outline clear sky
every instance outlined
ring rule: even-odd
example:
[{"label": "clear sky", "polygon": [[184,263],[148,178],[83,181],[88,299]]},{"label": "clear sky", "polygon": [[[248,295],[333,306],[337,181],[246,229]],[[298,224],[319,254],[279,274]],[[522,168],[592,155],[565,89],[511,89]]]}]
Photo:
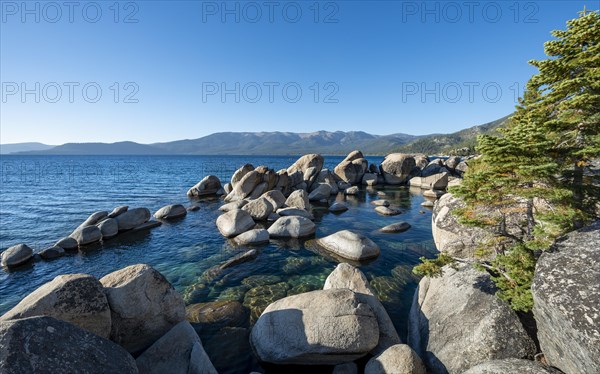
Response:
[{"label": "clear sky", "polygon": [[552,29],[560,29],[584,7],[598,9],[598,1],[243,1],[56,1],[1,1],[0,71],[2,84],[0,143],[35,141],[51,144],[95,141],[110,142],[126,140],[148,143],[198,137],[221,131],[364,131],[376,134],[404,133],[417,134],[449,132],[494,120],[512,112],[520,88],[535,71],[526,61],[543,57],[543,45]]}]

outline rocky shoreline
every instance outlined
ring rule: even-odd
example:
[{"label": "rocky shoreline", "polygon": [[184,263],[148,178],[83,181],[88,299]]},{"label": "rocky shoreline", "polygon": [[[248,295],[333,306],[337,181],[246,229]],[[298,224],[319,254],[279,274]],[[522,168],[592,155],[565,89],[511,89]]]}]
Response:
[{"label": "rocky shoreline", "polygon": [[[21,243],[2,252],[2,266],[14,269],[36,259],[48,260],[101,241],[160,225],[160,221],[182,219],[207,197],[220,196],[224,201],[215,229],[244,250],[204,272],[199,283],[179,294],[162,274],[146,264],[138,264],[110,273],[99,279],[85,274],[64,274],[38,288],[0,318],[0,373],[48,372],[129,373],[217,373],[197,332],[209,329],[234,326],[249,313],[253,324],[242,348],[255,356],[271,372],[286,371],[290,364],[311,370],[312,365],[332,373],[560,373],[600,372],[600,293],[598,287],[600,276],[600,227],[598,223],[564,238],[538,261],[534,290],[537,335],[532,337],[514,311],[496,296],[489,274],[476,270],[467,262],[444,267],[441,278],[421,278],[410,309],[408,336],[399,336],[391,319],[359,266],[380,256],[381,249],[368,237],[346,229],[310,241],[321,252],[340,262],[326,278],[322,289],[302,289],[279,292],[277,280],[249,282],[243,294],[265,292],[271,295],[259,303],[228,300],[201,302],[206,286],[241,264],[255,260],[262,245],[273,239],[315,238],[316,226],[310,205],[322,205],[335,214],[342,214],[350,208],[342,202],[330,203],[330,196],[357,194],[358,186],[407,185],[421,189],[433,204],[433,233],[437,249],[466,259],[473,256],[476,244],[486,233],[464,228],[450,214],[460,204],[445,188],[459,183],[468,161],[458,157],[430,160],[424,155],[391,154],[379,165],[369,164],[360,151],[353,151],[331,171],[323,168],[323,157],[316,154],[304,155],[288,168],[276,171],[264,166],[242,165],[225,185],[215,176],[206,176],[186,193],[194,203],[187,208],[180,204],[168,205],[151,214],[147,208],[116,207],[112,212],[96,212],[53,247],[37,252]],[[403,211],[380,196],[372,209],[382,215],[395,215]],[[410,229],[410,223],[399,222],[381,228],[381,232],[400,232]]]}]

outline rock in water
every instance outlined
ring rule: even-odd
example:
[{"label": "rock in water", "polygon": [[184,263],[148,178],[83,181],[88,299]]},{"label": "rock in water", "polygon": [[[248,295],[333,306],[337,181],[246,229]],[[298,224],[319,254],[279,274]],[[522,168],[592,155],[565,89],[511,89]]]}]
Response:
[{"label": "rock in water", "polygon": [[259,198],[251,201],[243,206],[240,210],[247,212],[254,220],[261,221],[266,220],[271,213],[273,213],[274,209],[273,205],[268,199],[264,197]]},{"label": "rock in water", "polygon": [[379,230],[380,232],[387,233],[398,233],[406,231],[411,228],[411,225],[406,222],[402,221],[403,222],[399,222],[392,224],[391,224],[380,229]]},{"label": "rock in water", "polygon": [[117,207],[116,207],[109,213],[107,217],[110,218],[114,218],[127,211],[129,207],[127,206],[119,206]]},{"label": "rock in water", "polygon": [[347,195],[355,195],[359,194],[360,191],[358,186],[353,186],[346,189],[345,189],[344,193]]},{"label": "rock in water", "polygon": [[298,216],[306,218],[312,220],[314,220],[314,216],[310,213],[307,211],[303,209],[293,208],[285,208],[277,210],[277,214],[280,216]]},{"label": "rock in water", "polygon": [[263,229],[255,229],[243,233],[239,235],[234,238],[234,242],[238,245],[255,245],[264,244],[269,242],[269,234],[267,230]]},{"label": "rock in water", "polygon": [[381,165],[380,168],[387,184],[397,185],[405,183],[408,179],[411,173],[416,166],[416,162],[413,155],[398,153],[393,153],[386,156]]},{"label": "rock in water", "polygon": [[566,373],[600,373],[600,220],[594,224],[569,234],[557,242],[551,250],[543,253],[537,262],[532,289],[534,304],[533,312],[537,322],[539,343],[549,365],[557,367]]},{"label": "rock in water", "polygon": [[471,368],[462,374],[507,374],[511,373],[526,374],[560,374],[558,370],[551,369],[543,366],[539,363],[533,361],[513,358],[503,359],[487,361],[483,363]]},{"label": "rock in water", "polygon": [[443,276],[436,278],[424,277],[420,282],[415,294],[409,317],[408,328],[408,343],[423,360],[429,371],[438,372],[461,373],[476,365],[492,359],[532,357],[536,351],[535,345],[524,329],[518,317],[508,304],[495,296],[496,289],[488,274],[474,269],[469,265],[462,265],[456,270],[448,265],[443,268]]},{"label": "rock in water", "polygon": [[101,283],[92,276],[84,274],[59,275],[51,281],[38,288],[23,299],[20,303],[0,317],[2,321],[38,316],[50,316],[71,323],[105,338],[110,337],[111,325],[111,315],[107,299]]},{"label": "rock in water", "polygon": [[271,204],[275,210],[280,208],[285,204],[286,200],[286,199],[282,192],[278,190],[272,190],[263,194],[262,197],[268,200]]},{"label": "rock in water", "polygon": [[324,160],[322,156],[318,154],[306,154],[298,159],[294,164],[290,166],[287,170],[288,175],[292,175],[298,171],[304,175],[308,168],[314,168],[313,177],[316,177],[321,170],[323,166]]},{"label": "rock in water", "polygon": [[252,170],[245,174],[238,182],[234,184],[233,190],[229,193],[225,199],[226,202],[230,202],[234,201],[241,200],[247,197],[253,192],[257,185],[263,182],[262,180],[263,176],[258,171]]},{"label": "rock in water", "polygon": [[166,220],[175,219],[186,216],[187,212],[186,208],[180,204],[175,204],[173,205],[169,205],[162,208],[155,212],[154,217],[156,219],[161,219]]},{"label": "rock in water", "polygon": [[376,296],[365,276],[360,270],[351,265],[344,263],[340,263],[332,273],[326,279],[323,289],[349,289],[355,292],[360,301],[369,305],[376,317],[379,329],[379,338],[377,346],[370,353],[376,355],[381,353],[390,347],[401,342],[393,323],[382,304]]},{"label": "rock in water", "polygon": [[375,209],[376,212],[382,215],[389,216],[398,215],[402,213],[400,209],[392,207],[381,206],[377,206]]},{"label": "rock in water", "polygon": [[356,261],[362,261],[373,258],[378,257],[380,253],[380,249],[372,240],[361,234],[358,234],[349,230],[342,230],[323,238],[317,239],[316,242],[325,249],[339,256]]},{"label": "rock in water", "polygon": [[96,226],[87,226],[76,229],[70,236],[77,241],[78,245],[82,246],[100,241],[102,238],[101,230]]},{"label": "rock in water", "polygon": [[135,228],[147,222],[151,217],[150,211],[146,208],[136,208],[127,211],[121,214],[115,218],[117,220],[119,231],[127,230]]},{"label": "rock in water", "polygon": [[217,374],[216,370],[205,352],[200,339],[193,327],[186,320],[176,325],[139,356],[136,360],[137,365],[140,373],[158,374],[171,373]]},{"label": "rock in water", "polygon": [[427,177],[423,177],[421,180],[421,189],[441,190],[445,190],[448,185],[448,172],[442,172],[444,173],[434,174]]},{"label": "rock in water", "polygon": [[108,216],[108,212],[104,211],[100,211],[94,213],[87,218],[81,225],[79,225],[77,229],[79,229],[87,226],[91,226],[96,224]]},{"label": "rock in water", "polygon": [[118,233],[118,224],[116,220],[112,218],[108,218],[97,224],[97,226],[100,230],[103,239],[108,239],[113,237],[117,235]]},{"label": "rock in water", "polygon": [[247,315],[241,303],[237,301],[222,300],[211,302],[193,304],[186,307],[186,317],[189,322],[198,324],[202,324],[224,326],[237,326],[243,324],[245,318],[247,321]]},{"label": "rock in water", "polygon": [[269,305],[257,321],[251,332],[251,342],[257,355],[262,361],[279,364],[318,364],[333,365],[353,361],[365,355],[378,344],[378,327],[375,315],[367,304],[360,302],[355,293],[347,289],[329,289],[309,292],[280,299]]},{"label": "rock in water", "polygon": [[334,202],[329,208],[328,210],[333,213],[340,213],[348,210],[348,206],[345,204],[341,202]]},{"label": "rock in water", "polygon": [[382,199],[380,200],[375,200],[371,201],[371,204],[375,206],[381,206],[388,207],[390,206],[390,202],[388,200]]},{"label": "rock in water", "polygon": [[0,322],[0,372],[8,374],[38,373],[42,374],[65,373],[83,373],[96,374],[111,373],[134,374],[138,372],[134,359],[123,348],[112,342],[69,323],[55,319],[51,317],[43,316]]},{"label": "rock in water", "polygon": [[219,211],[226,212],[237,209],[241,209],[242,207],[248,203],[248,201],[246,200],[238,200],[222,205],[219,209]]},{"label": "rock in water", "polygon": [[176,324],[185,320],[185,307],[183,299],[162,274],[146,264],[139,264],[130,266],[107,275],[99,280],[104,285],[111,312],[112,323],[111,334],[111,339],[121,345],[131,353],[141,352],[172,328]]},{"label": "rock in water", "polygon": [[398,344],[390,347],[377,356],[372,358],[367,364],[365,368],[365,374],[380,374],[385,373],[408,374],[426,374],[426,369],[418,355],[406,344]]},{"label": "rock in water", "polygon": [[349,184],[356,184],[361,183],[364,175],[368,169],[368,163],[361,151],[353,151],[341,162],[334,168],[334,172],[338,178]]},{"label": "rock in water", "polygon": [[326,199],[328,199],[331,194],[331,186],[327,184],[319,184],[318,187],[311,192],[308,197],[309,201],[318,201]]},{"label": "rock in water", "polygon": [[226,237],[233,237],[249,230],[253,227],[255,223],[250,214],[245,211],[238,209],[232,210],[218,217],[216,221],[216,224],[221,234]]},{"label": "rock in water", "polygon": [[307,218],[298,216],[289,216],[285,217],[281,217],[270,226],[268,230],[270,236],[276,238],[298,238],[313,235],[316,230],[315,224]]},{"label": "rock in water", "polygon": [[194,186],[188,190],[187,195],[189,197],[198,197],[216,194],[221,187],[221,183],[218,177],[210,175],[205,177],[199,182]]},{"label": "rock in water", "polygon": [[8,267],[15,267],[23,264],[30,260],[33,256],[33,250],[25,244],[19,244],[9,248],[2,252],[1,257],[1,265]]},{"label": "rock in water", "polygon": [[65,250],[61,247],[57,246],[53,246],[53,247],[46,248],[39,252],[39,254],[43,259],[48,260],[54,259],[57,258],[64,256],[65,252]]},{"label": "rock in water", "polygon": [[310,205],[307,192],[303,190],[296,190],[290,194],[286,200],[285,204],[289,207],[307,210],[310,208]]},{"label": "rock in water", "polygon": [[74,250],[78,248],[78,244],[76,240],[70,237],[66,237],[61,239],[54,245],[60,247],[66,250]]}]

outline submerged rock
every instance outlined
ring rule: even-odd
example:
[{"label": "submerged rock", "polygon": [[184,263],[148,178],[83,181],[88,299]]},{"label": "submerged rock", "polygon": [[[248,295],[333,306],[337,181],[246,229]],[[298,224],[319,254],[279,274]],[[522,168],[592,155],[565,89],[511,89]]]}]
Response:
[{"label": "submerged rock", "polygon": [[275,301],[286,297],[289,286],[286,282],[280,282],[279,283],[259,285],[249,290],[244,296],[243,305],[249,309],[250,309],[250,319],[253,323],[258,319],[266,308]]},{"label": "submerged rock", "polygon": [[[219,266],[219,269],[223,270],[224,269],[255,259],[259,253],[257,249],[253,249],[237,255],[228,260]],[[240,236],[245,235],[248,233],[252,233],[252,231],[260,231],[258,230],[252,230],[241,235]],[[248,239],[248,241],[253,240],[258,240],[260,239]],[[251,244],[257,244],[260,242],[256,242]],[[268,235],[267,237],[267,243],[268,241]],[[262,230],[265,231],[267,230]]]},{"label": "submerged rock", "polygon": [[333,213],[340,213],[348,210],[349,209],[347,205],[341,202],[334,202],[329,208],[328,210]]},{"label": "submerged rock", "polygon": [[38,288],[23,299],[20,303],[0,317],[0,321],[4,321],[37,316],[49,316],[73,324],[107,339],[110,335],[111,327],[111,314],[108,302],[101,283],[95,277],[85,274],[58,275],[51,281]]},{"label": "submerged rock", "polygon": [[247,316],[241,303],[237,301],[214,301],[203,303],[193,304],[186,307],[186,318],[190,323],[205,324],[210,324],[226,326],[238,326],[243,324],[244,320],[247,320]]},{"label": "submerged rock", "polygon": [[386,233],[398,233],[406,231],[412,227],[409,223],[402,221],[403,222],[399,222],[392,224],[388,225],[378,230],[381,232]]},{"label": "submerged rock", "polygon": [[380,248],[371,240],[362,234],[358,234],[349,230],[342,230],[323,238],[317,239],[316,243],[327,250],[339,256],[356,261],[362,261],[380,256]]},{"label": "submerged rock", "polygon": [[378,206],[375,209],[376,212],[382,215],[389,216],[398,215],[402,213],[403,212],[399,209],[394,207]]},{"label": "submerged rock", "polygon": [[378,344],[378,327],[375,315],[367,304],[360,302],[355,293],[347,289],[331,289],[315,291],[287,297],[273,303],[267,307],[254,326],[251,333],[251,343],[257,355],[262,361],[279,364],[322,364],[333,365],[353,361],[365,355]]}]

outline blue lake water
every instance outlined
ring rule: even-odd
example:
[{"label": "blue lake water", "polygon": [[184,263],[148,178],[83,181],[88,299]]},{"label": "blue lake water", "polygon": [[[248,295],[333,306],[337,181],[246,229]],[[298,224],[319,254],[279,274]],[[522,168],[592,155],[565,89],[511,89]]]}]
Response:
[{"label": "blue lake water", "polygon": [[[147,263],[159,270],[185,296],[188,303],[222,300],[238,300],[248,307],[248,320],[238,326],[212,331],[200,331],[204,346],[219,372],[244,373],[259,368],[247,345],[247,335],[253,319],[269,302],[287,295],[321,288],[327,275],[333,270],[337,262],[314,251],[310,241],[298,240],[287,241],[275,240],[260,248],[260,254],[255,260],[232,268],[222,278],[207,282],[203,274],[207,269],[248,248],[236,247],[220,235],[215,224],[221,202],[218,198],[191,202],[186,195],[187,190],[207,174],[217,175],[222,181],[228,181],[233,172],[243,164],[265,165],[276,170],[289,167],[298,157],[248,156],[7,156],[1,155],[0,215],[0,250],[22,242],[37,250],[51,246],[60,238],[68,235],[94,211],[110,210],[119,205],[149,208],[152,213],[164,205],[176,203],[200,205],[200,210],[189,213],[184,219],[163,225],[148,232],[123,236],[52,261],[39,261],[14,271],[0,270],[0,314],[6,312],[29,293],[58,275],[69,273],[87,273],[98,277],[132,264]],[[332,196],[331,200],[346,201],[351,209],[339,215],[328,213],[326,205],[312,205],[317,227],[316,237],[321,237],[346,228],[365,234],[381,247],[381,257],[361,267],[382,301],[402,337],[406,336],[406,319],[417,280],[409,271],[421,256],[431,257],[435,252],[431,231],[431,212],[419,205],[424,200],[419,191],[401,187],[378,187],[363,191],[356,197]],[[377,215],[370,201],[384,197],[404,212],[394,218]],[[413,227],[405,233],[385,234],[377,232],[379,228],[398,221],[408,221]],[[325,156],[325,167],[332,169],[343,157]],[[371,163],[380,164],[382,157],[367,157]],[[386,197],[377,196],[377,191],[385,191]]]}]

